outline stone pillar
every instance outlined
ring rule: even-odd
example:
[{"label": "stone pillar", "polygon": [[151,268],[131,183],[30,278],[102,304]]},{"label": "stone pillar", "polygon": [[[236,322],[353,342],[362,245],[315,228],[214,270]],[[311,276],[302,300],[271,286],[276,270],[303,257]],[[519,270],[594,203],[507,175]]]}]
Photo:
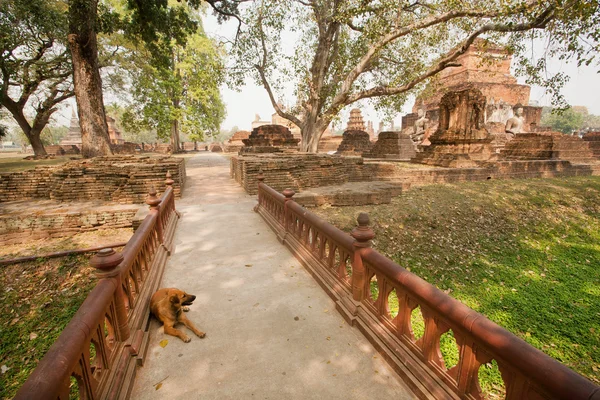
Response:
[{"label": "stone pillar", "polygon": [[290,220],[288,216],[288,202],[292,200],[292,198],[295,194],[295,190],[288,188],[281,193],[285,196],[284,205],[284,213],[283,217],[284,231],[282,236],[280,239],[282,243],[285,243],[285,240],[287,236],[289,229]]}]

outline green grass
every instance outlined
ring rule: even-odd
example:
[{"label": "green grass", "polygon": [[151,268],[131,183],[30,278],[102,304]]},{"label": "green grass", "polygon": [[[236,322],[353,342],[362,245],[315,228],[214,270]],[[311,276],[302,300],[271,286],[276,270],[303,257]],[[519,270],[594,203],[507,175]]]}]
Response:
[{"label": "green grass", "polygon": [[[88,266],[88,256],[80,255],[49,260],[39,259],[34,262],[5,266],[0,271],[0,336],[0,365],[9,368],[5,373],[0,375],[0,399],[11,399],[73,316],[93,286],[95,281],[92,275],[92,268]],[[38,336],[33,338],[32,333]]]},{"label": "green grass", "polygon": [[32,169],[38,166],[43,166],[58,165],[70,161],[70,158],[75,157],[79,157],[74,155],[62,156],[57,156],[51,159],[33,160],[24,160],[25,155],[19,155],[14,157],[0,157],[0,173],[14,172]]},{"label": "green grass", "polygon": [[[360,211],[368,211],[376,235],[374,247],[398,263],[543,351],[596,383],[600,380],[600,176],[563,179],[496,181],[429,186],[412,190],[397,198],[387,205],[317,209],[316,212],[347,232],[356,226],[355,218]],[[486,391],[501,392],[502,380],[493,363],[480,369],[481,384]],[[443,338],[441,346],[446,363],[457,358],[453,338]]]}]

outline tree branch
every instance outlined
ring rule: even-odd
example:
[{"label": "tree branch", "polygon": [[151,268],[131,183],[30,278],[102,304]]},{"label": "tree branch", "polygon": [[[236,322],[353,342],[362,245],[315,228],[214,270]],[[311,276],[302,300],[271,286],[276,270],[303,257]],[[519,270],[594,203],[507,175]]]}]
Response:
[{"label": "tree branch", "polygon": [[400,94],[406,92],[425,80],[431,77],[446,68],[461,65],[454,62],[458,57],[466,52],[478,36],[486,32],[516,32],[539,28],[544,28],[553,17],[554,7],[550,6],[531,22],[513,25],[503,24],[488,24],[483,26],[472,34],[464,41],[462,45],[440,60],[428,70],[408,83],[399,87],[380,86],[362,91],[349,96],[348,95],[343,105],[348,105],[360,99]]},{"label": "tree branch", "polygon": [[302,122],[295,116],[287,112],[283,111],[277,103],[271,88],[266,78],[263,68],[259,65],[255,63],[255,67],[259,73],[262,83],[269,96],[272,105],[277,113],[282,117],[292,122],[298,126],[298,127],[302,128]]}]

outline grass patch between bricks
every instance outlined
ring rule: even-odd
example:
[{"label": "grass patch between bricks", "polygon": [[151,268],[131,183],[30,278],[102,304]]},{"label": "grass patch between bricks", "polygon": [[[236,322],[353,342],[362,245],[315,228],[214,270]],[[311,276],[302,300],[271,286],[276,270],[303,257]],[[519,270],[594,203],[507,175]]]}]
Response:
[{"label": "grass patch between bricks", "polygon": [[[368,212],[376,235],[373,245],[380,252],[554,358],[600,385],[600,177],[579,177],[566,179],[514,180],[435,185],[414,189],[384,205],[348,207],[321,207],[314,211],[345,231],[354,229],[359,211]],[[495,398],[501,395],[503,383],[495,362],[480,368],[481,386]],[[441,346],[446,364],[458,361],[452,340],[447,337],[442,340]],[[390,301],[392,312],[397,305]]]}]

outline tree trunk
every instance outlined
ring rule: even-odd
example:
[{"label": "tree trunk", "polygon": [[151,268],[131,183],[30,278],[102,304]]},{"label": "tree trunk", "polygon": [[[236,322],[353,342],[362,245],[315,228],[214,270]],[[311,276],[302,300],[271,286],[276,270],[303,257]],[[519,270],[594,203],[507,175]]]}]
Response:
[{"label": "tree trunk", "polygon": [[178,120],[174,119],[171,124],[171,134],[170,141],[172,148],[172,153],[176,153],[180,152],[180,140],[179,135]]},{"label": "tree trunk", "polygon": [[40,139],[41,131],[45,125],[45,123],[41,125],[41,129],[36,129],[32,128],[23,113],[22,108],[18,108],[17,104],[13,102],[9,103],[2,103],[9,111],[25,135],[32,146],[35,156],[46,156],[47,153]]},{"label": "tree trunk", "polygon": [[301,151],[311,153],[317,153],[318,149],[318,145],[321,137],[323,133],[326,129],[328,125],[328,122],[320,120],[317,120],[317,117],[311,119],[309,115],[301,130],[302,138],[301,147]]},{"label": "tree trunk", "polygon": [[45,156],[48,154],[47,153],[40,138],[41,132],[41,131],[33,129],[31,129],[28,135],[27,133],[26,135],[32,146],[34,153],[35,156]]},{"label": "tree trunk", "polygon": [[101,156],[112,155],[110,144],[103,100],[102,85],[99,70],[96,29],[97,11],[98,0],[70,0],[69,5],[69,29],[68,42],[72,56],[74,88],[78,110],[82,139],[82,157],[87,158]]}]

